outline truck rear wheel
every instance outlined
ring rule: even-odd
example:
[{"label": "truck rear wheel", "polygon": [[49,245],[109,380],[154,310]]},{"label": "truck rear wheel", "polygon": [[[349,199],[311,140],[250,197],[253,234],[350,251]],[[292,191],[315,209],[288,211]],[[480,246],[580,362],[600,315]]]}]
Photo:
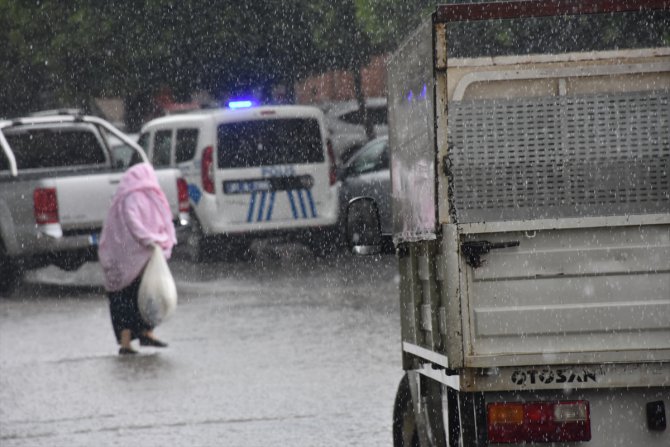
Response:
[{"label": "truck rear wheel", "polygon": [[[447,439],[445,430],[443,390],[448,389],[438,382],[427,378],[415,371],[411,371],[405,374],[398,387],[395,401],[393,417],[393,433],[394,447],[438,447],[459,446],[458,432],[454,431],[454,435]],[[452,427],[456,431],[456,426]]]},{"label": "truck rear wheel", "polygon": [[393,417],[393,443],[394,447],[420,447],[418,432],[414,413],[409,381],[407,374],[405,374],[399,384],[395,399]]}]

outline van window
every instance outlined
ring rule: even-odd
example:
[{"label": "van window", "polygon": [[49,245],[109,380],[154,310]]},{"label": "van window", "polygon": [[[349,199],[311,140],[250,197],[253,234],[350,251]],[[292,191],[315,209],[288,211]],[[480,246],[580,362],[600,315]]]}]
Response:
[{"label": "van window", "polygon": [[178,129],[177,132],[176,139],[175,158],[177,163],[185,162],[193,159],[195,155],[198,137],[198,129]]},{"label": "van window", "polygon": [[273,119],[221,124],[218,128],[218,146],[217,155],[219,168],[236,168],[288,164],[320,163],[324,161],[323,145],[319,124],[316,119]]},{"label": "van window", "polygon": [[28,131],[23,130],[15,132],[6,131],[5,136],[13,152],[19,169],[28,169],[89,165],[106,164],[106,158],[104,149],[99,140],[92,131],[80,129],[33,129]]},{"label": "van window", "polygon": [[152,162],[154,166],[161,167],[170,166],[171,157],[172,131],[170,130],[161,130],[156,132],[154,139]]}]

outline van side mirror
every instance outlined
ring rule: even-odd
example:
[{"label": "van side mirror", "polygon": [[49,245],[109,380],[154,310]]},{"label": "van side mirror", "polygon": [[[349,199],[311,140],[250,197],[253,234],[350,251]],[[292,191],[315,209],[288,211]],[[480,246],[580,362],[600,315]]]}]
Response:
[{"label": "van side mirror", "polygon": [[359,197],[351,200],[348,205],[346,219],[347,241],[349,246],[354,254],[365,255],[380,254],[382,247],[382,241],[380,220],[378,208],[374,200],[368,197]]}]

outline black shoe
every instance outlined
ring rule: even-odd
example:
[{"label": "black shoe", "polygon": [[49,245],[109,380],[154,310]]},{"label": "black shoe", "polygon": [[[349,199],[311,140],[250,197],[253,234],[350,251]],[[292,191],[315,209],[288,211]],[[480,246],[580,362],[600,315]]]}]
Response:
[{"label": "black shoe", "polygon": [[149,346],[163,348],[169,346],[165,343],[155,338],[144,336],[140,336],[139,338],[141,347],[142,346]]},{"label": "black shoe", "polygon": [[131,347],[132,348],[121,347],[119,350],[119,355],[129,355],[138,354],[138,351],[137,351]]}]

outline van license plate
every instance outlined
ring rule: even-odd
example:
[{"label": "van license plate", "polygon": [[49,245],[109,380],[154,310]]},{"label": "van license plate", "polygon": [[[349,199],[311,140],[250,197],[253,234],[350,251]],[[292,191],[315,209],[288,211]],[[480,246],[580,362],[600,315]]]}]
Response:
[{"label": "van license plate", "polygon": [[269,191],[272,189],[272,185],[269,180],[261,179],[256,180],[227,181],[223,183],[224,188],[224,192],[227,194],[236,194],[249,193],[261,191]]}]

